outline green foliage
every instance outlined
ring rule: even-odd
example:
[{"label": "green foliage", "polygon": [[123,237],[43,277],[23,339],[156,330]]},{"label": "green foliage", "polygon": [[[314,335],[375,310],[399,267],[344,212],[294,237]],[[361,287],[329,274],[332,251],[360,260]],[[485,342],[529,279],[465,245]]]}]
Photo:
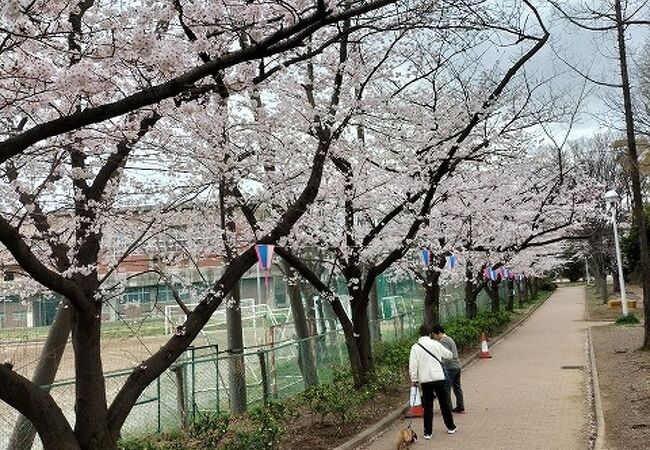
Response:
[{"label": "green foliage", "polygon": [[229,415],[221,413],[199,413],[198,417],[190,427],[188,427],[187,433],[190,438],[200,441],[205,449],[212,449],[217,447],[227,433],[231,419]]},{"label": "green foliage", "polygon": [[338,427],[359,419],[359,407],[366,402],[375,398],[379,392],[393,392],[404,387],[405,370],[408,366],[409,349],[414,340],[413,336],[396,341],[378,344],[375,348],[375,370],[370,379],[369,383],[362,389],[355,389],[350,371],[346,369],[339,368],[334,370],[333,378],[330,382],[310,387],[301,396],[303,403],[312,414],[317,417],[321,423],[328,422]]},{"label": "green foliage", "polygon": [[155,435],[138,438],[132,438],[120,441],[118,445],[118,450],[183,450],[191,448],[185,446],[179,436],[175,435]]},{"label": "green foliage", "polygon": [[272,403],[265,406],[253,409],[248,415],[240,418],[235,423],[230,416],[225,414],[203,413],[186,429],[173,434],[163,434],[123,440],[117,445],[120,450],[215,450],[219,449],[228,450],[275,450],[279,448],[280,442],[286,431],[288,422],[294,417],[291,407],[284,403]]},{"label": "green foliage", "polygon": [[626,316],[620,315],[616,320],[616,324],[619,325],[631,325],[638,324],[640,323],[640,319],[634,314],[631,313]]},{"label": "green foliage", "polygon": [[404,350],[409,348],[417,338],[417,333],[411,333],[401,339],[388,342],[383,341],[373,344],[373,349],[375,361],[377,367],[386,367],[397,371],[402,370],[408,366],[409,358],[409,352]]},{"label": "green foliage", "polygon": [[457,317],[445,323],[445,332],[454,339],[459,349],[467,348],[476,344],[482,332],[490,334],[498,331],[510,321],[510,314],[506,311],[501,311],[497,313],[489,312],[481,312],[473,319],[469,319],[465,317]]},{"label": "green foliage", "polygon": [[348,374],[346,378],[340,377],[335,377],[331,382],[311,387],[304,392],[301,396],[304,400],[306,405],[311,412],[320,417],[320,422],[331,420],[340,426],[353,420],[357,417],[356,407],[362,403],[366,398],[365,392],[361,391],[355,390],[352,383],[352,377]]},{"label": "green foliage", "polygon": [[[373,392],[394,392],[402,388],[402,384],[404,377],[404,367],[406,366],[401,365],[396,368],[384,365],[378,365],[375,370],[370,381],[369,390]],[[406,354],[408,359],[408,352],[402,352]],[[406,365],[408,365],[408,361],[407,361]]]},{"label": "green foliage", "polygon": [[550,278],[544,278],[540,280],[539,290],[542,291],[552,292],[557,289],[557,284]]},{"label": "green foliage", "polygon": [[574,259],[568,261],[563,265],[561,270],[561,274],[563,278],[567,278],[571,282],[576,282],[580,280],[585,274],[585,270],[584,261],[579,259]]},{"label": "green foliage", "polygon": [[275,402],[262,407],[255,408],[247,414],[250,421],[248,426],[235,430],[233,438],[226,443],[223,448],[225,450],[275,450],[279,448],[280,442],[286,431],[289,420],[294,418],[293,409],[287,403]]}]

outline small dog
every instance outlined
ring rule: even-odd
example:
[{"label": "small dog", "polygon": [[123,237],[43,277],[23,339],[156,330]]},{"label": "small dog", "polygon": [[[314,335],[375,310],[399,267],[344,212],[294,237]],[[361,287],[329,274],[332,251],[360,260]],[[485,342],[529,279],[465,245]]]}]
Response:
[{"label": "small dog", "polygon": [[417,434],[413,431],[410,424],[409,424],[407,428],[403,428],[399,430],[397,440],[397,450],[408,450],[409,446],[414,443],[418,440]]}]

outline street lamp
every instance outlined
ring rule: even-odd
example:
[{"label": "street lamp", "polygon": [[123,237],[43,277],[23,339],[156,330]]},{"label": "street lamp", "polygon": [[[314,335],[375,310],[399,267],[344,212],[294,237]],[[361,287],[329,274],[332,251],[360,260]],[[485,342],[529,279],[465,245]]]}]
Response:
[{"label": "street lamp", "polygon": [[611,212],[611,216],[614,235],[617,263],[621,297],[622,312],[623,316],[628,316],[628,308],[625,289],[620,248],[616,219],[616,207],[620,199],[618,194],[615,190],[611,190],[605,193],[604,197],[608,208]]}]

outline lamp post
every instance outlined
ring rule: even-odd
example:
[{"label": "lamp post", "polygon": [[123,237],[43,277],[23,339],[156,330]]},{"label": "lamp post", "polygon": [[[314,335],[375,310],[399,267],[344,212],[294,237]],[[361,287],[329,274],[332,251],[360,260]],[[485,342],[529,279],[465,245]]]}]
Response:
[{"label": "lamp post", "polygon": [[616,255],[620,288],[621,294],[621,303],[623,316],[628,316],[628,308],[625,289],[619,240],[617,228],[616,215],[616,206],[619,201],[619,196],[615,190],[611,190],[605,193],[604,197],[608,208],[611,212],[611,216],[614,235]]}]

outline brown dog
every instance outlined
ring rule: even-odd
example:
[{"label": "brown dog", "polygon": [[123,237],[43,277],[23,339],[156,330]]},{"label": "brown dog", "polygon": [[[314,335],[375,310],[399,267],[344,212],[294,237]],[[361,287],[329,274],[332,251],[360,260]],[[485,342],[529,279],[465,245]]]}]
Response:
[{"label": "brown dog", "polygon": [[417,442],[418,438],[416,433],[412,429],[410,423],[407,428],[403,428],[399,430],[397,440],[397,450],[408,450],[410,444]]}]

